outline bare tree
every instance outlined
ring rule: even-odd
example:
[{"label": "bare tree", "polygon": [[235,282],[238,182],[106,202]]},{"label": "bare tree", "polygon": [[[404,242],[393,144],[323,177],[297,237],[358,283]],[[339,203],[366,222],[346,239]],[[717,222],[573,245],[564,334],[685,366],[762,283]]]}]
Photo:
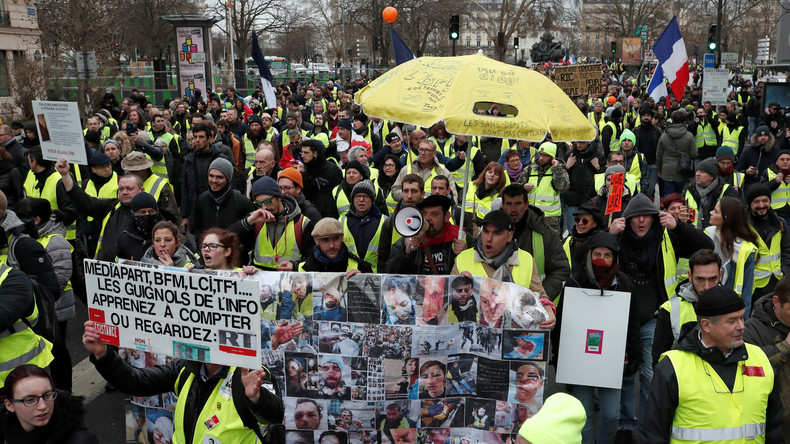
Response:
[{"label": "bare tree", "polygon": [[227,3],[231,5],[230,9],[232,26],[231,34],[236,58],[243,60],[250,56],[251,48],[251,34],[253,30],[257,32],[280,30],[289,16],[298,15],[290,4],[282,0],[218,0],[213,10],[220,15],[225,16],[228,12]]},{"label": "bare tree", "polygon": [[42,62],[37,61],[31,56],[24,56],[15,58],[9,73],[14,104],[21,109],[22,116],[26,119],[33,119],[32,101],[46,98],[46,88],[48,81],[48,71],[44,66]]},{"label": "bare tree", "polygon": [[[537,0],[505,0],[484,2],[483,0],[478,0],[470,2],[470,12],[474,11],[478,13],[477,15],[482,17],[482,22],[491,26],[484,26],[485,31],[489,39],[494,42],[499,61],[503,61],[508,44],[514,33],[517,32],[526,12],[530,10],[535,4]],[[501,32],[504,36],[504,41],[500,42],[498,36]],[[499,44],[504,42],[504,46]]]},{"label": "bare tree", "polygon": [[129,2],[122,2],[121,17],[124,17],[124,26],[120,27],[121,36],[118,42],[131,53],[137,52],[140,57],[147,60],[164,59],[170,59],[174,36],[173,25],[159,18],[164,15],[193,14],[201,8],[196,0],[181,0],[177,2],[166,0],[133,0]]}]

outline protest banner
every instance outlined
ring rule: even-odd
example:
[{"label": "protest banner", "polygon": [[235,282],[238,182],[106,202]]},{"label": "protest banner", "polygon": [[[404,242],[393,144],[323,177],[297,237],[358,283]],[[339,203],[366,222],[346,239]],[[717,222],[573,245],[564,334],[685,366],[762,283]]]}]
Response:
[{"label": "protest banner", "polygon": [[602,68],[600,64],[586,64],[588,65],[555,66],[555,82],[567,95],[572,97],[587,94],[596,94],[600,92],[601,84]]},{"label": "protest banner", "polygon": [[[535,414],[543,402],[543,388],[550,351],[547,331],[538,328],[548,317],[537,294],[515,284],[477,277],[471,280],[461,276],[410,276],[359,274],[347,279],[343,273],[285,273],[260,271],[244,278],[258,284],[260,343],[262,363],[271,371],[282,391],[285,407],[286,442],[317,443],[323,434],[338,434],[345,441],[392,443],[427,441],[428,437],[459,437],[475,442],[494,442],[510,440],[527,418]],[[133,420],[148,416],[151,409],[164,408],[166,396],[156,399],[133,400],[127,423],[129,435],[140,429]],[[193,270],[215,279],[239,277],[244,273],[236,271]]]},{"label": "protest banner", "polygon": [[621,40],[621,60],[624,66],[639,66],[642,61],[642,41],[640,37],[623,37]]},{"label": "protest banner", "polygon": [[563,315],[563,327],[560,334],[560,342],[556,378],[557,382],[569,384],[620,389],[622,384],[628,319],[629,319],[630,293],[566,287],[564,291]]},{"label": "protest banner", "polygon": [[132,265],[85,260],[85,268],[89,318],[97,323],[96,327],[105,343],[134,350],[205,362],[251,368],[258,368],[261,362],[260,343],[260,306],[258,302],[259,285],[256,281],[220,277]]},{"label": "protest banner", "polygon": [[726,104],[728,91],[729,79],[729,71],[725,68],[720,69],[705,69],[702,88],[702,103],[709,100],[713,106],[720,106]]},{"label": "protest banner", "polygon": [[55,161],[64,156],[71,164],[87,165],[88,163],[78,105],[76,102],[47,101],[41,101],[33,100],[32,106],[44,160]]},{"label": "protest banner", "polygon": [[624,171],[619,173],[613,174],[610,177],[611,188],[608,195],[607,202],[607,206],[605,211],[605,215],[609,215],[615,212],[622,211],[622,199],[625,176]]}]

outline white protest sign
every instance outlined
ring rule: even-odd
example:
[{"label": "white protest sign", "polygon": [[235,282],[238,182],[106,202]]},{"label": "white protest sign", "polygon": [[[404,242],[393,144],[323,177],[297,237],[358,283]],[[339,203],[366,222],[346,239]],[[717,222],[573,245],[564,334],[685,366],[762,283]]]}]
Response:
[{"label": "white protest sign", "polygon": [[260,368],[261,335],[259,295],[260,287],[259,281],[220,277],[210,275],[160,269],[90,260],[85,260],[85,266],[89,313],[89,318],[95,321],[103,342],[117,346],[197,361],[251,368]]},{"label": "white protest sign", "polygon": [[599,290],[565,287],[562,326],[556,375],[556,381],[561,383],[620,389],[622,383],[628,318],[629,320],[630,293],[611,291],[604,291],[604,297]]},{"label": "white protest sign", "polygon": [[718,106],[726,104],[728,90],[729,72],[727,69],[705,69],[703,76],[703,83],[702,102],[710,101],[713,106]]},{"label": "white protest sign", "polygon": [[74,102],[48,101],[37,101],[33,100],[32,105],[39,136],[40,144],[44,159],[55,161],[64,156],[72,164],[88,165],[88,161],[85,147],[84,138],[80,121],[78,104]]}]

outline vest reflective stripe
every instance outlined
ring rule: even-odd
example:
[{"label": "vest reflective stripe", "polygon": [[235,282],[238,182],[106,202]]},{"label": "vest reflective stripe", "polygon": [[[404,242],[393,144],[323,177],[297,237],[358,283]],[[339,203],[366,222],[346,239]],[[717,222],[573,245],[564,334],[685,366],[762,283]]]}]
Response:
[{"label": "vest reflective stripe", "polygon": [[[84,190],[87,195],[97,198],[116,198],[118,189],[118,178],[117,173],[113,171],[112,175],[108,182],[106,183],[97,191],[93,180],[88,180]],[[88,216],[87,221],[94,221],[93,217]]]},{"label": "vest reflective stripe", "polygon": [[663,233],[663,237],[661,245],[661,251],[664,271],[663,276],[664,285],[667,296],[674,295],[677,283],[676,269],[677,263],[675,251],[670,238],[668,230],[665,228]]},{"label": "vest reflective stripe", "polygon": [[602,112],[600,117],[596,122],[594,110],[588,113],[588,120],[594,125],[598,128],[601,129],[602,125],[602,122],[606,121],[605,120],[605,113]]},{"label": "vest reflective stripe", "polygon": [[[697,229],[702,229],[701,224],[702,218],[699,213],[698,204],[697,202],[689,190],[687,190],[684,197],[688,207],[694,210],[698,214],[693,224]],[[722,191],[718,197],[717,201],[723,197],[724,193],[729,187],[729,185],[725,183],[722,187]]]},{"label": "vest reflective stripe", "polygon": [[[745,268],[746,260],[747,262],[749,256],[757,251],[756,246],[752,243],[744,240],[739,249],[736,250],[737,257],[735,277],[733,290],[740,296],[742,297]],[[754,291],[754,283],[752,289]]]},{"label": "vest reflective stripe", "polygon": [[712,126],[709,122],[704,124],[697,124],[697,132],[695,136],[695,141],[697,148],[701,148],[705,146],[717,146],[717,140]]},{"label": "vest reflective stripe", "polygon": [[[635,195],[638,191],[638,183],[635,177],[630,173],[626,173],[625,178],[625,186],[631,190],[631,195]],[[594,185],[596,194],[605,184],[605,173],[599,173],[594,176]]]},{"label": "vest reflective stripe", "polygon": [[[230,367],[226,377],[218,381],[203,405],[198,415],[193,437],[186,437],[183,425],[189,390],[195,378],[194,374],[190,372],[180,391],[178,387],[180,380],[185,374],[183,368],[179,374],[175,387],[178,398],[173,418],[175,426],[172,444],[202,444],[206,442],[252,444],[259,442],[256,433],[251,429],[245,426],[235,406],[232,396],[225,393],[232,393],[231,383],[236,367]],[[211,420],[216,414],[218,420],[213,427],[209,428],[203,424]],[[262,436],[268,432],[268,428],[262,428]],[[265,426],[268,424],[259,424]]]},{"label": "vest reflective stripe", "polygon": [[454,145],[454,137],[449,137],[451,138],[446,139],[443,147],[434,136],[429,138],[433,143],[438,152],[441,152],[444,156],[451,157],[455,154],[455,150],[453,149]]},{"label": "vest reflective stripe", "polygon": [[[169,179],[167,167],[165,161],[165,155],[158,161],[153,159],[150,155],[145,155],[152,160],[153,164],[151,167],[151,172],[165,179]],[[168,151],[171,142],[173,139],[173,135],[165,131],[164,133],[154,139],[158,138],[162,138],[167,143]]]},{"label": "vest reflective stripe", "polygon": [[342,184],[335,187],[332,193],[335,199],[336,204],[338,211],[338,217],[341,218],[345,217],[350,208],[350,202],[348,198],[342,188]]},{"label": "vest reflective stripe", "polygon": [[165,185],[169,185],[168,180],[153,174],[144,181],[143,186],[146,192],[152,195],[158,202],[161,194],[162,189]]},{"label": "vest reflective stripe", "polygon": [[688,322],[696,322],[697,319],[693,304],[675,295],[659,307],[668,312],[670,316],[671,329],[675,342],[676,342],[679,336],[681,327]]},{"label": "vest reflective stripe", "polygon": [[620,129],[614,122],[610,121],[603,126],[612,128],[612,135],[610,140],[609,147],[610,151],[620,151],[620,141],[618,133],[618,128],[622,134],[622,123],[620,123]]},{"label": "vest reflective stripe", "polygon": [[[518,254],[519,264],[512,267],[513,282],[529,289],[532,278],[532,273],[534,266],[533,256],[527,251],[519,249]],[[466,271],[470,272],[473,276],[488,277],[486,271],[481,262],[474,261],[474,249],[468,249],[461,252],[456,258],[456,267],[459,273]]]},{"label": "vest reflective stripe", "polygon": [[[242,139],[242,143],[244,147],[245,153],[245,168],[250,168],[254,166],[255,156],[257,151],[257,147],[253,145],[251,140],[248,137],[246,133]],[[274,142],[274,131],[272,131],[267,133],[267,136],[263,140]]]},{"label": "vest reflective stripe", "polygon": [[[678,389],[678,402],[672,424],[670,444],[692,441],[701,442],[734,443],[742,443],[747,440],[761,443],[765,442],[765,428],[767,402],[774,385],[774,372],[769,360],[759,347],[746,343],[745,346],[748,356],[747,360],[738,362],[732,392],[711,366],[695,354],[679,350],[671,350],[661,355],[670,359],[676,375],[684,375],[677,379]],[[744,366],[762,370],[764,376],[759,377],[743,375]]]},{"label": "vest reflective stripe", "polygon": [[473,213],[478,219],[482,219],[491,211],[491,207],[496,196],[494,195],[489,195],[482,199],[477,198],[477,185],[470,183],[466,196],[465,211],[469,213]]},{"label": "vest reflective stripe", "polygon": [[[782,181],[776,189],[771,192],[771,207],[776,210],[781,209],[790,203],[790,185]],[[769,181],[774,181],[777,175],[771,168],[767,168],[767,176]]]},{"label": "vest reflective stripe", "polygon": [[[378,254],[380,239],[384,223],[388,217],[381,215],[376,232],[369,243],[363,260],[371,264],[374,273],[377,273]],[[344,233],[343,240],[347,247],[349,252],[359,257],[360,256],[355,244],[355,240],[348,226],[346,216],[340,218],[344,228]]]},{"label": "vest reflective stripe", "polygon": [[[630,158],[631,165],[626,165],[627,172],[626,170],[627,175],[630,174],[634,179],[636,184],[636,188],[638,188],[641,181],[641,169],[640,165],[644,159],[644,154],[638,152]],[[626,154],[625,162],[628,163],[629,159]],[[638,192],[640,190],[636,189],[634,193]]]},{"label": "vest reflective stripe", "polygon": [[[13,324],[15,332],[9,335],[0,336],[0,388],[4,383],[7,376],[15,368],[25,364],[33,364],[43,368],[53,361],[52,343],[34,333],[21,318]],[[3,263],[0,267],[0,288],[12,269],[11,267]],[[33,313],[24,319],[34,326],[38,318],[38,307],[34,304]],[[20,324],[24,326],[19,328]]]},{"label": "vest reflective stripe", "polygon": [[[290,219],[286,225],[282,235],[276,242],[274,246],[271,245],[267,233],[269,224],[265,223],[262,227],[256,240],[256,246],[254,252],[254,264],[258,266],[272,269],[276,269],[279,263],[288,262],[298,262],[301,258],[301,253],[298,245],[296,241],[295,228],[295,222]],[[308,218],[303,216],[302,227],[309,222]]]},{"label": "vest reflective stripe", "polygon": [[569,263],[572,267],[571,251],[570,248],[570,244],[572,240],[572,236],[568,236],[563,243],[563,249],[565,252],[566,256],[568,259]]},{"label": "vest reflective stripe", "polygon": [[539,178],[535,169],[530,168],[527,183],[535,185],[528,195],[529,199],[529,203],[534,205],[541,209],[546,217],[554,217],[561,216],[561,205],[560,194],[555,191],[552,185],[553,172],[553,168],[547,169],[543,176]]},{"label": "vest reflective stripe", "polygon": [[739,147],[740,143],[739,142],[740,134],[744,127],[740,126],[731,131],[726,125],[722,127],[722,142],[721,147],[730,147],[733,151],[736,156],[738,155]]},{"label": "vest reflective stripe", "polygon": [[[462,188],[465,186],[465,171],[467,163],[472,161],[479,151],[479,147],[472,145],[471,149],[468,149],[468,154],[460,168],[452,172],[451,173],[456,184]],[[469,174],[470,180],[474,175],[474,166],[470,162],[469,166]]]},{"label": "vest reflective stripe", "polygon": [[769,284],[772,275],[779,279],[782,277],[781,262],[781,239],[784,234],[780,229],[771,239],[768,246],[758,234],[757,239],[758,254],[755,266],[755,288],[762,288]]},{"label": "vest reflective stripe", "polygon": [[103,218],[100,234],[97,243],[96,251],[94,259],[98,257],[99,253],[101,250],[103,239],[107,224],[111,216],[122,207],[119,201],[113,210],[105,216],[104,220]]},{"label": "vest reflective stripe", "polygon": [[745,175],[746,174],[737,171],[733,171],[732,174],[731,179],[733,183],[728,185],[741,189],[744,181]]},{"label": "vest reflective stripe", "polygon": [[[49,200],[52,210],[59,209],[57,198],[57,185],[61,178],[60,174],[55,170],[47,177],[42,191],[36,186],[38,182],[32,170],[29,170],[24,183],[24,191],[28,197],[39,198]],[[76,240],[76,221],[66,227],[66,240]],[[77,170],[80,167],[76,166]]]}]

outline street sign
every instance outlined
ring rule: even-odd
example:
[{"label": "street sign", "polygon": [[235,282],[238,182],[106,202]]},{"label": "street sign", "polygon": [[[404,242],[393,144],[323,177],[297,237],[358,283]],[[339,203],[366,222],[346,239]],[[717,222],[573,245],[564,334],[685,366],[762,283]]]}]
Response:
[{"label": "street sign", "polygon": [[655,61],[655,57],[653,52],[651,51],[653,50],[645,50],[644,53],[645,61],[647,62],[651,62]]},{"label": "street sign", "polygon": [[722,53],[721,54],[721,64],[737,64],[738,62],[738,53],[734,52],[724,52]]},{"label": "street sign", "polygon": [[88,78],[92,79],[97,78],[97,69],[95,51],[88,51],[86,52],[76,52],[75,56],[77,63],[77,74],[79,79],[85,79],[86,71],[87,71]]},{"label": "street sign", "polygon": [[706,68],[714,68],[715,60],[715,54],[711,53],[707,53],[705,54],[704,55],[704,62],[703,67]]}]

